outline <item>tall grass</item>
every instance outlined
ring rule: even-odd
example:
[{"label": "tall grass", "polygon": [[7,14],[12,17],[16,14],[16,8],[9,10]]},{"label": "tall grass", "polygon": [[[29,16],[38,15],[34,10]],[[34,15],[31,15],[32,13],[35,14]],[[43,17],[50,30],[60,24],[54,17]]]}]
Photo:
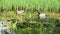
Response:
[{"label": "tall grass", "polygon": [[21,9],[22,7],[26,9],[27,9],[27,10],[32,8],[33,10],[33,8],[45,10],[48,10],[49,7],[49,9],[58,10],[60,7],[60,1],[58,0],[0,0],[0,8],[2,8],[8,10],[12,10],[12,6],[15,7],[13,9],[16,10],[17,6]]}]

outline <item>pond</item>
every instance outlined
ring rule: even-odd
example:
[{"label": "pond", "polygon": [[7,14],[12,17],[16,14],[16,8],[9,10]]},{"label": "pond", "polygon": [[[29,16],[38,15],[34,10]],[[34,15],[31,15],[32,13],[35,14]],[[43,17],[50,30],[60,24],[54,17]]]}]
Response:
[{"label": "pond", "polygon": [[0,34],[14,34],[14,32],[8,29],[9,28],[5,25],[8,25],[4,22],[0,21]]}]

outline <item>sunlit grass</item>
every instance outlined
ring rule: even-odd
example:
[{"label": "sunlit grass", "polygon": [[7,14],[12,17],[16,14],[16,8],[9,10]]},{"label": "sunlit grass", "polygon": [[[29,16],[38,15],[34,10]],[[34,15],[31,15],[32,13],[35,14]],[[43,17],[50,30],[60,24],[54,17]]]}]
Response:
[{"label": "sunlit grass", "polygon": [[0,3],[0,9],[2,7],[4,9],[8,10],[12,10],[12,6],[15,7],[13,9],[16,10],[17,6],[21,8],[20,9],[23,7],[24,8],[27,10],[33,8],[35,8],[40,9],[40,8],[45,10],[49,10],[47,9],[50,8],[54,10],[59,10],[60,6],[59,2],[60,3],[58,0],[1,0]]}]

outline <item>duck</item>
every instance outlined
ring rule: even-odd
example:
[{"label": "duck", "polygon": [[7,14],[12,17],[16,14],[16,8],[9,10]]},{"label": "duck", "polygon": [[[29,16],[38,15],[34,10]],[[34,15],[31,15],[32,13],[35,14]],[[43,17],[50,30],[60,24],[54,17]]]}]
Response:
[{"label": "duck", "polygon": [[38,18],[43,18],[41,19],[47,18],[47,14],[41,13],[38,12]]},{"label": "duck", "polygon": [[21,14],[24,13],[24,10],[17,10],[17,14]]},{"label": "duck", "polygon": [[24,10],[19,10],[17,6],[17,14],[21,14],[24,13]]}]

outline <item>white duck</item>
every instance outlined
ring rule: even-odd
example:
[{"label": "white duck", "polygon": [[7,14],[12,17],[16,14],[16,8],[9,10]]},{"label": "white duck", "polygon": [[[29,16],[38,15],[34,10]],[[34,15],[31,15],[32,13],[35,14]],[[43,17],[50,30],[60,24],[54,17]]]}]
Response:
[{"label": "white duck", "polygon": [[22,14],[24,11],[25,10],[17,10],[17,14]]},{"label": "white duck", "polygon": [[47,18],[47,14],[41,13],[42,14],[38,13],[38,17],[41,18]]},{"label": "white duck", "polygon": [[25,11],[23,10],[18,10],[18,6],[17,9],[17,14],[21,14]]}]

